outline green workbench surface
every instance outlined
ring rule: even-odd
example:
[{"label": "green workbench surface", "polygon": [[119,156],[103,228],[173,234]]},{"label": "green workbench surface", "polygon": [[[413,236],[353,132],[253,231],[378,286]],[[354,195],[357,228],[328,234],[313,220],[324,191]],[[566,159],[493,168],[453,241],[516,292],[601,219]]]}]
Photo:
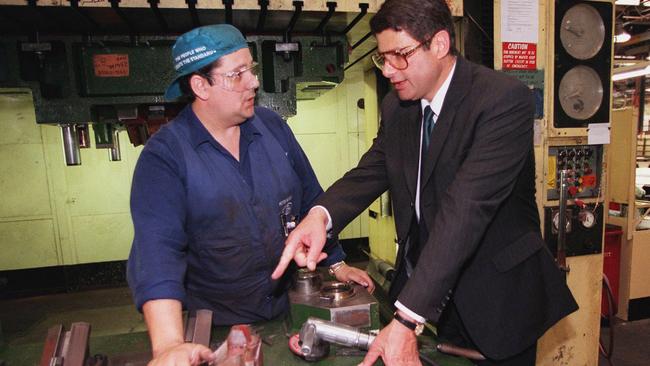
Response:
[{"label": "green workbench surface", "polygon": [[[291,329],[291,327],[283,324],[283,320],[275,320],[254,325],[254,327],[266,342],[263,345],[262,350],[264,357],[264,366],[303,366],[307,365],[322,366],[328,365],[339,366],[356,366],[362,361],[366,351],[363,351],[331,345],[329,357],[317,362],[309,362],[292,353],[289,349],[287,333],[284,329]],[[419,336],[420,349],[425,355],[439,366],[470,366],[473,364],[465,359],[439,353],[435,349],[436,343],[432,335]],[[214,346],[215,341],[224,341],[230,328],[228,327],[213,328],[211,339]],[[384,365],[380,360],[376,365]],[[423,362],[423,365],[428,365]]]},{"label": "green workbench surface", "polygon": [[[255,324],[254,327],[266,342],[262,346],[265,366],[303,366],[307,365],[322,366],[326,365],[341,366],[356,366],[362,361],[365,351],[339,347],[332,344],[329,357],[318,362],[308,362],[293,354],[288,347],[288,340],[285,329],[292,329],[284,325],[284,320],[275,320],[267,322]],[[121,366],[125,365],[140,366],[146,365],[150,352],[147,332],[139,332],[105,335],[97,334],[93,335],[92,330],[89,343],[90,355],[101,354],[108,356],[112,366]],[[20,337],[0,343],[0,361],[4,361],[7,366],[38,365],[47,333],[44,330],[42,336]],[[450,356],[438,353],[435,349],[436,343],[432,335],[419,337],[421,351],[438,366],[471,366],[470,362],[462,358]],[[210,346],[214,349],[226,339],[230,327],[213,327]],[[384,365],[380,360],[375,365]]]}]

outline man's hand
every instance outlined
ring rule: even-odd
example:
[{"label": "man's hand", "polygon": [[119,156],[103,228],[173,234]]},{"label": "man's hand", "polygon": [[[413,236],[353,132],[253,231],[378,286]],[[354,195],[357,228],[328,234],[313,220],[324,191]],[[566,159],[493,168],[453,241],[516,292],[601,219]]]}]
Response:
[{"label": "man's hand", "polygon": [[367,291],[372,294],[375,288],[374,284],[367,272],[360,269],[343,264],[342,267],[336,270],[335,275],[336,279],[341,282],[346,282],[351,281],[356,283],[362,286],[366,287]]},{"label": "man's hand", "polygon": [[280,278],[292,260],[294,260],[298,266],[303,267],[307,266],[312,271],[316,269],[316,264],[327,257],[327,254],[322,252],[326,239],[327,215],[323,209],[314,207],[295,229],[290,234],[285,243],[285,247],[279,262],[271,276],[274,280]]},{"label": "man's hand", "polygon": [[358,366],[372,366],[380,356],[386,366],[396,365],[403,366],[412,366],[421,365],[417,345],[417,338],[413,330],[408,328],[395,320],[392,320],[387,326],[383,328],[375,339],[362,363]]},{"label": "man's hand", "polygon": [[203,345],[191,343],[181,343],[172,346],[159,353],[154,353],[155,358],[148,363],[148,366],[165,366],[169,365],[182,366],[197,366],[206,363],[211,363],[214,359],[213,351]]}]

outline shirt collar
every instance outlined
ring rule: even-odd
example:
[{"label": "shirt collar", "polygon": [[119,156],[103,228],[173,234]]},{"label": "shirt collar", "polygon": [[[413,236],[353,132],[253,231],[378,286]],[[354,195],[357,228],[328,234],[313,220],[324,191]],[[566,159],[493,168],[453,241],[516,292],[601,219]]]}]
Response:
[{"label": "shirt collar", "polygon": [[[216,144],[216,146],[220,146],[201,122],[192,109],[190,104],[180,112],[179,117],[182,119],[187,121],[186,125],[189,133],[191,143],[195,147],[207,142]],[[241,137],[248,141],[252,141],[255,135],[261,135],[261,132],[253,125],[252,120],[259,117],[255,114],[254,116],[248,119],[241,124],[240,125],[240,129]]]},{"label": "shirt collar", "polygon": [[423,112],[426,106],[430,106],[435,115],[439,116],[445,97],[450,85],[450,83],[454,73],[456,65],[455,60],[452,68],[444,82],[436,93],[433,99],[430,103],[425,99],[421,99],[421,107]]}]

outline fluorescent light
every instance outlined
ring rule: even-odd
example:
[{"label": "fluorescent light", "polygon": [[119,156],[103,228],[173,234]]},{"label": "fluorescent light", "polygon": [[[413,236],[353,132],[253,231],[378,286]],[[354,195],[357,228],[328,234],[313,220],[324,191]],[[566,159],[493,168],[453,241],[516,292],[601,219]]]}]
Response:
[{"label": "fluorescent light", "polygon": [[617,5],[622,5],[637,6],[640,4],[640,0],[616,0],[615,3]]},{"label": "fluorescent light", "polygon": [[650,61],[644,61],[632,66],[619,67],[614,69],[613,72],[612,80],[615,81],[623,80],[637,77],[650,74]]}]

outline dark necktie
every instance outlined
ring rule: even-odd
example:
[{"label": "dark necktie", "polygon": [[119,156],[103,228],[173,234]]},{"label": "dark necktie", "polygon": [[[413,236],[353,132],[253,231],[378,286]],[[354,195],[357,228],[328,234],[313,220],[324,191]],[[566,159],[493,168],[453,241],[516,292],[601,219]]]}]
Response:
[{"label": "dark necktie", "polygon": [[430,106],[426,106],[424,110],[424,115],[423,119],[424,123],[423,136],[423,155],[428,149],[430,143],[432,131],[434,126],[434,117],[435,113],[432,110]]}]

